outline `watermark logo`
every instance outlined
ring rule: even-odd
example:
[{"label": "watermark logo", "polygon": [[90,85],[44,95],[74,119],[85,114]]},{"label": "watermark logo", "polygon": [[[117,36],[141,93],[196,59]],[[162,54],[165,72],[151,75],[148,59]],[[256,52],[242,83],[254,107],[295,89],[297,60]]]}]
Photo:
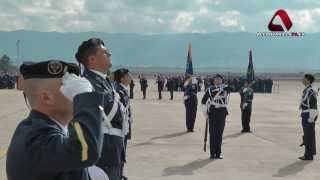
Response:
[{"label": "watermark logo", "polygon": [[291,20],[289,16],[285,10],[281,9],[277,11],[276,12],[270,21],[269,25],[268,26],[269,30],[272,31],[284,31],[284,29],[282,25],[280,24],[274,24],[274,21],[277,16],[280,18],[286,29],[288,32],[291,29],[292,25],[293,25]]},{"label": "watermark logo", "polygon": [[[301,37],[305,35],[305,33],[303,32],[290,32],[289,30],[292,28],[293,24],[287,12],[283,9],[278,9],[280,10],[277,10],[271,19],[268,25],[269,32],[258,32],[257,35],[259,37]],[[275,24],[275,21],[276,17],[279,17],[280,21],[281,19],[282,24]]]}]

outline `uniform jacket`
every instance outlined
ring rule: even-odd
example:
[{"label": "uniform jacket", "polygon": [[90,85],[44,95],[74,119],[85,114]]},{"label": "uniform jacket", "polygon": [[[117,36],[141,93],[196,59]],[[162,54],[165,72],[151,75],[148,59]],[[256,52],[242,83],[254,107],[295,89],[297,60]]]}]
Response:
[{"label": "uniform jacket", "polygon": [[254,92],[252,88],[241,88],[240,93],[241,102],[240,106],[243,107],[243,104],[246,103],[247,103],[247,107],[251,108],[250,107],[252,106],[252,102],[254,97]]},{"label": "uniform jacket", "polygon": [[311,85],[307,87],[303,90],[303,93],[300,105],[300,109],[303,110],[315,109],[316,111],[317,107],[317,93],[313,88]]},{"label": "uniform jacket", "polygon": [[[122,154],[124,150],[123,137],[112,135],[105,133],[104,136],[104,140],[102,152],[101,157],[97,163],[97,166],[101,167],[110,166],[119,166],[122,161]],[[89,80],[93,87],[95,91],[102,93],[104,97],[104,101],[103,105],[104,107],[105,115],[109,115],[111,111],[116,100],[116,93],[113,82],[108,79],[104,79],[99,75],[87,69],[84,69],[83,76]],[[111,121],[111,128],[118,129],[122,131],[123,125],[123,116],[121,108],[121,102],[116,103],[117,109],[114,116]],[[103,128],[107,127],[107,123],[103,123]]]},{"label": "uniform jacket", "polygon": [[229,95],[232,89],[228,86],[227,85],[223,85],[217,86],[213,85],[213,86],[208,87],[203,97],[201,102],[203,105],[208,104],[209,104],[210,107],[207,109],[214,108],[223,108],[227,110],[227,107],[229,99]]},{"label": "uniform jacket", "polygon": [[120,101],[123,106],[124,110],[124,123],[123,123],[125,128],[124,129],[124,133],[127,137],[129,135],[130,137],[131,131],[132,115],[132,111],[130,103],[130,98],[128,92],[128,90],[120,84],[119,83],[115,83],[115,86],[116,90],[120,96]]},{"label": "uniform jacket", "polygon": [[198,84],[186,84],[188,85],[184,86],[184,95],[189,97],[194,96],[196,97],[197,95],[198,90],[197,85]]},{"label": "uniform jacket", "polygon": [[96,93],[85,93],[79,95],[74,98],[74,117],[72,121],[69,125],[69,129],[68,134],[54,121],[46,115],[38,111],[32,110],[27,118],[20,123],[15,131],[10,144],[7,155],[7,160],[6,164],[8,180],[89,180],[87,167],[91,166],[99,159],[101,151],[103,134],[101,130],[102,118],[102,110],[98,107],[102,105],[103,95]]}]

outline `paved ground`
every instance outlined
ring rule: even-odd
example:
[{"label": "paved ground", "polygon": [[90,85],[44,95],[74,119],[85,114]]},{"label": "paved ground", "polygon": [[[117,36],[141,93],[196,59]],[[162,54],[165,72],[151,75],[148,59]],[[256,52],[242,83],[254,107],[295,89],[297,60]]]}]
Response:
[{"label": "paved ground", "polygon": [[[320,178],[320,163],[319,158],[312,162],[297,161],[297,157],[303,154],[303,149],[298,147],[301,140],[301,132],[300,121],[298,117],[298,101],[301,95],[302,86],[300,82],[286,81],[280,83],[280,93],[274,94],[256,94],[254,102],[253,125],[254,134],[239,134],[241,129],[239,103],[240,99],[238,94],[232,94],[231,98],[230,113],[228,117],[224,136],[223,153],[225,159],[212,161],[208,159],[209,154],[202,152],[205,121],[200,111],[198,111],[195,133],[185,134],[185,112],[181,93],[176,94],[173,101],[168,100],[169,94],[165,92],[163,101],[157,101],[155,88],[152,81],[147,101],[141,100],[141,94],[137,86],[136,98],[133,102],[134,110],[134,138],[129,147],[128,154],[129,154],[126,172],[131,180],[160,180],[164,179],[173,180],[210,180],[214,179],[233,180],[253,180],[288,179],[293,180],[298,179],[315,180]],[[28,113],[20,92],[1,90],[0,97],[0,179],[5,179],[5,151],[11,136],[18,122]],[[202,92],[198,98],[201,99]],[[318,148],[320,144],[318,140]]]}]

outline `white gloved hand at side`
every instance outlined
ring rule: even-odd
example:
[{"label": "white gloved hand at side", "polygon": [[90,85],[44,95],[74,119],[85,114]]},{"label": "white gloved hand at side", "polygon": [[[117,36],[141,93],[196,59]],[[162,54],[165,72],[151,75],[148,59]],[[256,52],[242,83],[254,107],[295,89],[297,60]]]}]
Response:
[{"label": "white gloved hand at side", "polygon": [[248,105],[248,103],[244,103],[242,107],[242,109],[245,109]]},{"label": "white gloved hand at side", "polygon": [[69,100],[73,102],[73,99],[76,95],[93,91],[93,88],[91,84],[86,78],[80,77],[74,74],[69,74],[71,73],[66,72],[64,76],[62,78],[62,85],[60,88],[60,90],[64,96],[68,98]]},{"label": "white gloved hand at side", "polygon": [[89,166],[88,171],[90,176],[92,180],[109,180],[109,178],[107,174],[100,168],[94,165],[90,167]]},{"label": "white gloved hand at side", "polygon": [[308,122],[310,123],[314,123],[317,116],[318,116],[318,112],[315,108],[314,110],[310,110],[309,113],[309,117]]},{"label": "white gloved hand at side", "polygon": [[201,108],[204,116],[207,120],[208,117],[207,106],[203,104],[202,104]]}]

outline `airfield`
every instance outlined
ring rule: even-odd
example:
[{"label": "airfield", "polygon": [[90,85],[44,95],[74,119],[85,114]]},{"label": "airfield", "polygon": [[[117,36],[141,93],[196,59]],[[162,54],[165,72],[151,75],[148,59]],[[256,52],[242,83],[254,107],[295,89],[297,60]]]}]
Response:
[{"label": "airfield", "polygon": [[[157,93],[155,81],[149,80],[149,87],[146,100],[142,100],[142,93],[136,79],[135,98],[132,102],[134,115],[133,138],[128,147],[128,162],[126,166],[125,174],[132,180],[211,180],[215,179],[226,180],[298,180],[318,180],[320,176],[320,155],[312,162],[301,161],[296,158],[303,155],[304,149],[300,147],[302,132],[301,121],[299,117],[298,107],[303,87],[300,81],[290,80],[280,81],[279,91],[272,94],[255,94],[253,108],[252,121],[251,126],[254,133],[248,134],[241,134],[240,103],[240,97],[238,93],[231,94],[230,103],[223,143],[223,160],[209,160],[209,154],[202,151],[205,124],[205,120],[199,107],[194,133],[186,133],[185,124],[185,110],[181,92],[175,92],[173,101],[169,100],[169,92],[164,92],[162,101],[157,100]],[[9,145],[11,137],[17,125],[28,113],[28,109],[25,103],[21,92],[14,90],[0,90],[0,180],[6,180],[5,168],[6,150]],[[318,140],[320,138],[319,123],[317,123],[316,128]],[[198,95],[199,105],[203,94],[201,91]],[[320,139],[316,144],[320,148]]]}]

